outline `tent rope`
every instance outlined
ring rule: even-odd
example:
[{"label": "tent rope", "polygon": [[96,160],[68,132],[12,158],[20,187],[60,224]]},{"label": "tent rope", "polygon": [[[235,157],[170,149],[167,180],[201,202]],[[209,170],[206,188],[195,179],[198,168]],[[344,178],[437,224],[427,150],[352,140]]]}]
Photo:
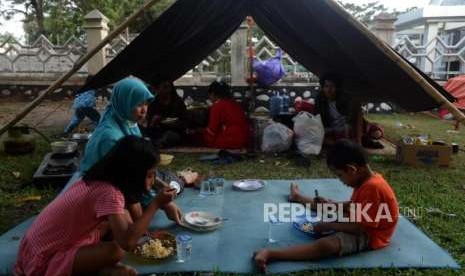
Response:
[{"label": "tent rope", "polygon": [[255,97],[254,82],[253,63],[253,59],[255,55],[254,45],[252,40],[253,32],[254,21],[252,17],[251,16],[247,16],[246,20],[247,24],[247,37],[248,51],[249,79],[248,77],[249,83],[250,93],[249,112],[250,114],[254,112],[255,108]]}]

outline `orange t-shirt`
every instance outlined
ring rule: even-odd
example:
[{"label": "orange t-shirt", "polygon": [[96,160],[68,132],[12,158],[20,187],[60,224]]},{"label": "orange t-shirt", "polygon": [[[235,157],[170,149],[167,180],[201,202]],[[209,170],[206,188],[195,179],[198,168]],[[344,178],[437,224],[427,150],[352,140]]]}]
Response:
[{"label": "orange t-shirt", "polygon": [[[351,199],[352,203],[358,203],[359,205],[358,211],[360,220],[359,222],[364,226],[365,232],[369,239],[369,244],[372,249],[376,249],[384,247],[388,245],[395,230],[399,214],[398,205],[395,194],[390,186],[384,178],[379,174],[375,174],[359,187],[354,189]],[[370,208],[366,206],[370,204]]]}]

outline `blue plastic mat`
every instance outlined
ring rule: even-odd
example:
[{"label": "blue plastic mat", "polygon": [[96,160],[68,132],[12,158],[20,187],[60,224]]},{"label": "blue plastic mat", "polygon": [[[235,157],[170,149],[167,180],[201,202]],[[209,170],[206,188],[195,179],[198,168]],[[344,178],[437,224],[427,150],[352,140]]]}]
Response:
[{"label": "blue plastic mat", "polygon": [[[128,253],[125,263],[135,267],[142,274],[168,272],[214,271],[245,273],[255,272],[255,268],[251,259],[253,251],[263,247],[270,247],[267,241],[269,224],[263,221],[263,203],[285,202],[289,191],[289,181],[282,180],[276,181],[267,181],[265,189],[254,192],[240,192],[232,189],[232,182],[226,182],[224,196],[217,196],[204,198],[198,197],[198,190],[187,189],[177,200],[184,212],[203,210],[213,212],[227,219],[222,228],[210,233],[197,233],[175,226],[172,222],[168,221],[163,213],[157,213],[150,228],[165,229],[175,234],[188,233],[193,237],[192,260],[182,264],[176,263],[176,259],[172,258],[155,265],[149,261],[145,261]],[[270,273],[279,273],[295,271],[323,269],[384,268],[460,268],[450,255],[436,244],[405,218],[400,218],[397,230],[389,247],[380,250],[367,252],[341,258],[336,258],[312,262],[279,262],[271,263],[268,267]],[[301,180],[292,182],[299,183],[302,191],[312,195],[314,190],[318,189],[320,196],[337,200],[348,200],[352,190],[335,179],[319,179],[317,180]],[[20,238],[32,221],[28,220],[0,237],[0,274],[7,274],[14,261]],[[272,229],[279,242],[275,246],[283,246],[311,242],[312,239],[293,228],[292,223],[284,223]]]}]

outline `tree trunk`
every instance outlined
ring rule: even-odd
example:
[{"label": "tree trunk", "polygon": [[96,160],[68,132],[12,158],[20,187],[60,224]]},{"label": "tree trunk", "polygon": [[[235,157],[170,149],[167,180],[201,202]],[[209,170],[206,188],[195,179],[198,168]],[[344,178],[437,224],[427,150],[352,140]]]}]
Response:
[{"label": "tree trunk", "polygon": [[31,0],[31,5],[33,6],[35,13],[36,16],[35,16],[38,29],[38,35],[46,35],[46,33],[44,25],[44,15],[43,4],[43,0]]}]

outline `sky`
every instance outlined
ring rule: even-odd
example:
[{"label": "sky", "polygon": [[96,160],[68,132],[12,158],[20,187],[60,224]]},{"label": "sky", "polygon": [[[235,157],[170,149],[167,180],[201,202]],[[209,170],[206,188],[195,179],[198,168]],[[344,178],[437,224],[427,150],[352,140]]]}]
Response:
[{"label": "sky", "polygon": [[[0,34],[8,33],[12,33],[16,37],[21,39],[24,35],[24,32],[22,28],[22,22],[23,16],[17,15],[12,19],[8,21],[0,17]],[[391,9],[397,9],[399,12],[413,6],[421,7],[427,4],[431,0],[379,0],[378,3],[382,4]],[[360,5],[376,1],[377,0],[342,0],[342,2],[350,3],[354,3]],[[5,8],[5,6],[0,6],[0,10]],[[0,5],[2,5],[2,1],[0,1]],[[308,0],[311,1],[316,1],[314,0]]]},{"label": "sky", "polygon": [[[404,10],[410,7],[422,7],[429,3],[431,1],[429,0],[378,0],[379,3],[391,9],[396,9],[400,11]],[[372,2],[374,2],[377,0],[340,0],[343,2],[348,3],[352,3],[360,5]]]}]

